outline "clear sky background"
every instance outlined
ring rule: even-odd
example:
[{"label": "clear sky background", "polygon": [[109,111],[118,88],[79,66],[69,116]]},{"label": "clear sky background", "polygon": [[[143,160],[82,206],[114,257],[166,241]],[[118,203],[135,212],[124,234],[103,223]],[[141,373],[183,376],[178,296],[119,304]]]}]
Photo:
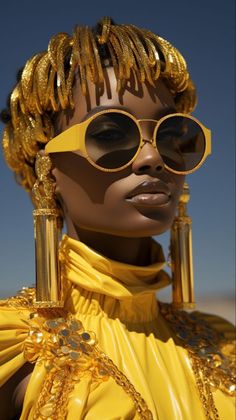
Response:
[{"label": "clear sky background", "polygon": [[[131,23],[150,29],[172,42],[183,54],[187,61],[191,76],[197,85],[199,100],[194,115],[213,131],[213,154],[199,171],[188,177],[191,193],[189,212],[193,220],[193,242],[196,291],[197,295],[216,294],[222,296],[233,295],[235,281],[234,250],[235,178],[234,174],[235,120],[235,84],[234,77],[235,67],[234,0],[197,0],[171,0],[167,1],[149,0],[141,1],[121,0],[117,1],[63,0],[18,1],[9,0],[1,2],[0,13],[0,108],[4,107],[6,97],[15,82],[16,71],[33,54],[46,49],[51,36],[59,32],[71,32],[76,23],[92,25],[104,15],[112,16],[117,23]],[[15,184],[13,177],[0,155],[0,188],[1,194],[0,217],[1,228],[0,233],[0,296],[11,294],[24,285],[31,285],[34,281],[34,251],[32,213],[32,207],[29,199],[23,189]],[[168,234],[160,239],[167,253]]]}]

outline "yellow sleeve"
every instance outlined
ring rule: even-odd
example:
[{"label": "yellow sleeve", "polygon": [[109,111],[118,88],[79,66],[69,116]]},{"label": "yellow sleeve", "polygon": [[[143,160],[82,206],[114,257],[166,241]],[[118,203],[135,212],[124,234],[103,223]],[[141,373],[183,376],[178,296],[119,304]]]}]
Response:
[{"label": "yellow sleeve", "polygon": [[0,301],[0,387],[23,366],[26,361],[23,354],[23,345],[28,333],[29,328],[26,322],[29,317],[30,312],[29,308],[19,306],[15,307],[11,298],[5,301]]}]

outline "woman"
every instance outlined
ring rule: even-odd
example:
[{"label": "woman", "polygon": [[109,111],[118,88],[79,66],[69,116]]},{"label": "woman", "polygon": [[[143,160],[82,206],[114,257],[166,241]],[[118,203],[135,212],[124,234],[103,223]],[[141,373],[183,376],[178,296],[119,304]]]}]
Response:
[{"label": "woman", "polygon": [[[77,27],[72,37],[63,33],[52,38],[47,51],[33,57],[27,63],[10,98],[10,112],[5,113],[6,128],[4,133],[3,146],[6,159],[27,191],[31,192],[36,209],[34,213],[36,242],[37,290],[26,288],[17,296],[1,302],[1,374],[3,418],[18,416],[22,419],[176,419],[233,418],[232,339],[231,326],[219,318],[196,313],[188,314],[157,302],[155,292],[170,283],[168,275],[162,270],[165,265],[161,248],[150,238],[171,228],[180,199],[180,218],[186,218],[184,202],[189,198],[183,192],[185,176],[198,168],[210,152],[210,133],[201,123],[186,114],[193,110],[196,100],[195,88],[189,77],[184,59],[174,47],[157,35],[131,25],[116,25],[108,18],[104,18],[93,30],[87,27]],[[59,210],[68,228],[59,249],[60,268],[57,263],[57,229],[59,222]],[[180,303],[177,291],[176,303]]]}]

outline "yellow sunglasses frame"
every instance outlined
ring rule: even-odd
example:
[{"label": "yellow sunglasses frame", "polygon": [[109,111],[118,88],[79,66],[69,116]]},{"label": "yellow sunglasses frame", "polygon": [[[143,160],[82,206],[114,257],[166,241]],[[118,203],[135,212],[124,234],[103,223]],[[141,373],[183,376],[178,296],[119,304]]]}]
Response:
[{"label": "yellow sunglasses frame", "polygon": [[[105,172],[116,172],[126,168],[134,161],[144,144],[148,142],[158,151],[155,139],[157,131],[162,122],[171,117],[181,116],[186,117],[196,122],[200,127],[205,137],[205,150],[201,160],[195,168],[187,171],[177,171],[169,167],[163,161],[164,167],[169,171],[181,175],[185,175],[196,171],[204,162],[207,156],[211,154],[211,130],[207,128],[194,117],[187,114],[179,113],[169,114],[158,120],[150,119],[137,119],[131,114],[122,110],[114,108],[100,111],[84,121],[74,125],[61,133],[48,142],[45,148],[47,154],[65,152],[80,151],[85,158],[96,168]],[[114,169],[104,168],[96,164],[89,156],[87,152],[85,143],[86,135],[86,131],[90,123],[96,118],[101,115],[113,112],[123,114],[131,118],[135,123],[138,128],[140,135],[140,143],[137,151],[131,160],[123,166]],[[155,128],[153,132],[153,136],[151,140],[147,140],[143,138],[140,123],[147,121],[156,122]]]}]

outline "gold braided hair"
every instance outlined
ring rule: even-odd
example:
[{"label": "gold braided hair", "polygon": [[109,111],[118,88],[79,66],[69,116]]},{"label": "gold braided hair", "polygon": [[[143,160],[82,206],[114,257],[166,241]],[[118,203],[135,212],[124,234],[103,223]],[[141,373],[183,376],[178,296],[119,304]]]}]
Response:
[{"label": "gold braided hair", "polygon": [[140,82],[147,82],[152,85],[160,77],[164,80],[173,95],[178,112],[190,113],[194,109],[196,102],[196,93],[194,85],[190,78],[185,61],[179,51],[164,39],[148,30],[139,28],[133,25],[117,25],[109,18],[105,17],[98,24],[96,30],[85,26],[76,26],[73,36],[63,33],[59,33],[51,38],[47,50],[35,55],[27,61],[19,80],[10,97],[10,117],[3,134],[3,149],[5,158],[10,168],[15,172],[17,180],[27,191],[31,191],[36,178],[34,167],[36,154],[54,135],[52,117],[58,112],[67,108],[73,109],[74,105],[72,92],[76,71],[82,88],[83,95],[87,94],[87,82],[90,81],[104,88],[103,68],[108,59],[109,65],[113,66],[117,82],[117,90],[119,91],[133,72]]}]

